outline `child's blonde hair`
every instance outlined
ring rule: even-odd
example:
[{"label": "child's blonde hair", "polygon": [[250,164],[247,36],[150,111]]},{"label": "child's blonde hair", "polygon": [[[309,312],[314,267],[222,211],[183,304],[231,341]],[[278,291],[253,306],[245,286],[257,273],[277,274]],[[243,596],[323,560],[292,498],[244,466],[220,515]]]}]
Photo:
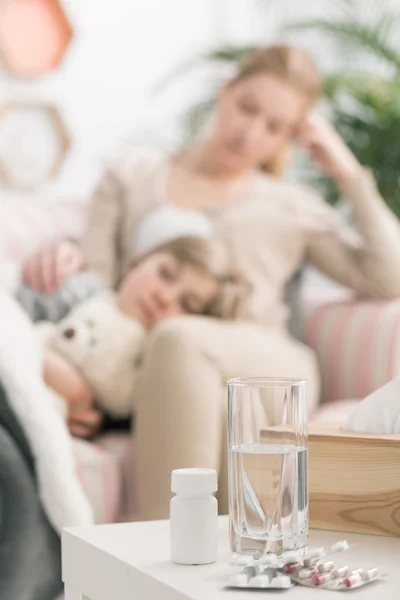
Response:
[{"label": "child's blonde hair", "polygon": [[171,255],[180,263],[186,263],[194,266],[216,279],[219,284],[217,294],[208,305],[203,314],[224,319],[233,319],[238,318],[242,315],[245,302],[250,292],[250,285],[234,265],[232,258],[224,245],[214,239],[188,235],[175,238],[162,243],[143,255],[138,257],[130,264],[130,268],[134,268],[145,259],[153,254],[166,253]]}]

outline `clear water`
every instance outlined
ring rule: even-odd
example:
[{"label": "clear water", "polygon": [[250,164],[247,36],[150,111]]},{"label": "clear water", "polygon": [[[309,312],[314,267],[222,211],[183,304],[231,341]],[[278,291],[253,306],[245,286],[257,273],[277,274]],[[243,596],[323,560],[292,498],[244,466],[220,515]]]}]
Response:
[{"label": "clear water", "polygon": [[302,549],[307,545],[308,531],[307,448],[290,445],[253,444],[233,447],[229,456],[229,493],[231,528],[231,548],[233,552],[250,554],[257,557],[264,551],[280,555],[290,549]]}]

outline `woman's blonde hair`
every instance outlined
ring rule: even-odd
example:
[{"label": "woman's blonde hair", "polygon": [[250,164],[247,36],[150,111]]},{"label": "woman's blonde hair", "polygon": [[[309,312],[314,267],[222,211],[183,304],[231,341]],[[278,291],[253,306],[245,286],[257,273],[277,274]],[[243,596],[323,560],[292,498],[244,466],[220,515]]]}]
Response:
[{"label": "woman's blonde hair", "polygon": [[[284,44],[270,45],[259,49],[249,54],[240,64],[237,73],[229,84],[234,85],[250,77],[258,75],[271,75],[290,85],[304,96],[310,108],[322,94],[322,81],[315,63],[308,53],[300,49]],[[276,176],[282,176],[288,166],[290,155],[290,148],[288,147],[266,164],[261,165],[262,170]]]},{"label": "woman's blonde hair", "polygon": [[234,265],[232,258],[224,245],[214,239],[190,235],[175,238],[162,243],[155,247],[144,255],[138,257],[130,264],[130,268],[134,268],[144,260],[153,254],[166,253],[173,256],[178,262],[192,265],[216,279],[218,283],[218,290],[216,295],[208,305],[203,314],[224,319],[235,319],[242,315],[245,302],[250,294],[250,285]]}]

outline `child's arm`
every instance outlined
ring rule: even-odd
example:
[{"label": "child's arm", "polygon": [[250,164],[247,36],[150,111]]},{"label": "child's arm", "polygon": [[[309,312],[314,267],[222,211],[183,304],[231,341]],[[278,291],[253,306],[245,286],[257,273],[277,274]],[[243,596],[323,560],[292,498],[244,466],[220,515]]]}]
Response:
[{"label": "child's arm", "polygon": [[84,409],[92,406],[94,402],[94,395],[90,387],[78,371],[75,366],[70,363],[57,353],[49,349],[45,349],[43,360],[43,376],[46,384],[54,390],[66,400],[69,406],[70,410],[75,408]]},{"label": "child's arm", "polygon": [[67,401],[68,407],[68,428],[73,436],[85,438],[90,438],[98,432],[102,424],[103,416],[101,412],[94,407],[94,394],[86,382],[74,366],[54,351],[45,349],[43,363],[43,374],[46,384],[54,390]]}]

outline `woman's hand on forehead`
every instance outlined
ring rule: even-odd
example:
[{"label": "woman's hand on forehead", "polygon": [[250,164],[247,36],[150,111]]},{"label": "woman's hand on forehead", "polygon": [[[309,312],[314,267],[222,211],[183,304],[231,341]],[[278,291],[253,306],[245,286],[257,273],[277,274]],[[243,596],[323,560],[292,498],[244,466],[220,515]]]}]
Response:
[{"label": "woman's hand on forehead", "polygon": [[356,175],[361,168],[356,158],[341,137],[327,120],[320,115],[313,113],[306,118],[301,127],[298,134],[298,142],[308,151],[311,158],[322,170],[338,182],[342,182]]}]

